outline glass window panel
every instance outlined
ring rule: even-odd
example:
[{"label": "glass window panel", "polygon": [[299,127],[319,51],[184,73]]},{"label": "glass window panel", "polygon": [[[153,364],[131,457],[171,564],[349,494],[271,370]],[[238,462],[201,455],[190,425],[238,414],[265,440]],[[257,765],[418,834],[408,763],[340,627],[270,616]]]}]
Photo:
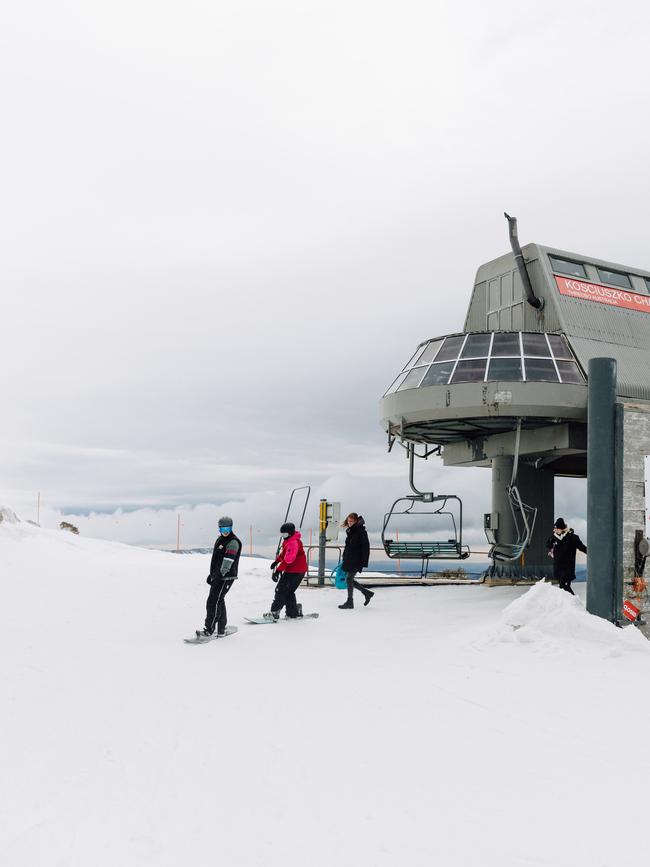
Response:
[{"label": "glass window panel", "polygon": [[526,358],[525,363],[526,381],[543,381],[558,382],[558,375],[554,364],[551,359],[533,358]]},{"label": "glass window panel", "polygon": [[396,391],[406,374],[401,372],[393,382],[389,388],[384,394],[384,397]]},{"label": "glass window panel", "polygon": [[436,358],[437,361],[442,361],[450,359],[456,359],[464,340],[464,335],[460,335],[458,336],[446,338],[443,346],[440,350]]},{"label": "glass window panel", "polygon": [[620,272],[605,270],[607,269],[597,268],[597,270],[600,280],[611,285],[612,285],[627,289],[631,289],[631,281],[629,275]]},{"label": "glass window panel", "polygon": [[646,290],[650,293],[650,278],[644,278],[646,286]]},{"label": "glass window panel", "polygon": [[441,340],[436,340],[430,342],[425,348],[423,353],[418,359],[419,364],[429,363],[434,359],[443,341]]},{"label": "glass window panel", "polygon": [[557,364],[562,383],[584,383],[583,377],[578,367],[574,362],[558,361]]},{"label": "glass window panel", "polygon": [[549,255],[549,259],[553,270],[563,274],[567,274],[578,277],[586,277],[585,267],[580,263]]},{"label": "glass window panel", "polygon": [[442,384],[447,384],[455,363],[454,361],[448,361],[443,363],[435,363],[430,366],[421,384],[421,387]]},{"label": "glass window panel", "polygon": [[522,367],[520,358],[492,358],[489,365],[488,380],[494,381],[495,380],[522,381]]},{"label": "glass window panel", "polygon": [[424,347],[419,345],[415,352],[408,361],[402,369],[402,371],[405,371],[412,367],[418,357],[423,353]]},{"label": "glass window panel", "polygon": [[462,358],[487,357],[491,339],[491,334],[469,334],[461,355]]},{"label": "glass window panel", "polygon": [[523,351],[525,356],[545,357],[549,357],[551,354],[547,343],[545,334],[541,333],[522,333]]},{"label": "glass window panel", "polygon": [[492,356],[505,356],[520,355],[519,332],[510,332],[508,333],[495,333],[492,349]]},{"label": "glass window panel", "polygon": [[484,381],[485,370],[487,358],[462,361],[464,360],[459,361],[457,365],[451,380],[451,383],[480,381]]},{"label": "glass window panel", "polygon": [[548,337],[555,358],[570,359],[572,360],[572,355],[563,336],[550,334],[549,333]]},{"label": "glass window panel", "polygon": [[401,391],[411,388],[416,388],[420,383],[426,369],[426,367],[423,366],[417,367],[408,372],[402,383],[399,386],[397,390]]}]

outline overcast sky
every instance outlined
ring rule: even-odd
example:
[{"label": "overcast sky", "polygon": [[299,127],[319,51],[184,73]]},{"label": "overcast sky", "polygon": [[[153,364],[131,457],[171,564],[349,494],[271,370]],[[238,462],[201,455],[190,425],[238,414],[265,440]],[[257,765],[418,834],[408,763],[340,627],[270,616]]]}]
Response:
[{"label": "overcast sky", "polygon": [[[261,537],[281,522],[290,488],[305,483],[376,522],[394,497],[407,489],[406,462],[396,453],[387,455],[377,402],[416,344],[431,336],[461,330],[477,266],[509,250],[504,210],[519,217],[519,238],[648,268],[650,16],[646,2],[455,2],[158,0],[23,2],[4,12],[0,26],[1,111],[0,170],[2,413],[0,428],[0,502],[33,519],[40,490],[43,523],[53,526],[64,512],[84,522],[85,533],[147,544],[175,542],[177,508],[182,507],[185,544],[209,544],[223,508]],[[490,495],[489,472],[431,467],[425,487],[466,492],[469,525],[477,535]],[[562,506],[581,520],[581,487],[563,488]]]}]

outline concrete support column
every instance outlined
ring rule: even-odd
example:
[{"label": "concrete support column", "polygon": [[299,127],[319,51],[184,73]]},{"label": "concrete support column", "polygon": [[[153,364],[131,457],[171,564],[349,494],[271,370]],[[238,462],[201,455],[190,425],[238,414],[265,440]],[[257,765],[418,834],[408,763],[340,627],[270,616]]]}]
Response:
[{"label": "concrete support column", "polygon": [[546,541],[552,535],[554,519],[554,474],[549,471],[526,464],[520,462],[516,483],[521,495],[523,502],[537,508],[534,530],[531,542],[524,554],[524,566],[529,567],[542,567],[540,574],[546,573],[552,566],[552,561],[548,556]]},{"label": "concrete support column", "polygon": [[513,466],[513,457],[505,455],[492,458],[492,512],[498,513],[498,528],[495,533],[498,544],[512,544],[516,537],[516,530],[507,493],[507,488],[511,482]]},{"label": "concrete support column", "polygon": [[[523,502],[538,509],[531,543],[524,553],[523,562],[511,563],[513,570],[523,566],[529,571],[535,567],[542,567],[538,574],[546,573],[552,564],[548,557],[546,546],[546,541],[552,532],[554,503],[554,473],[542,469],[536,470],[533,466],[520,462],[518,467],[516,482]],[[500,456],[492,459],[492,511],[498,513],[498,529],[496,533],[497,542],[506,545],[515,543],[518,535],[511,508],[507,490],[512,478],[514,456]]]}]

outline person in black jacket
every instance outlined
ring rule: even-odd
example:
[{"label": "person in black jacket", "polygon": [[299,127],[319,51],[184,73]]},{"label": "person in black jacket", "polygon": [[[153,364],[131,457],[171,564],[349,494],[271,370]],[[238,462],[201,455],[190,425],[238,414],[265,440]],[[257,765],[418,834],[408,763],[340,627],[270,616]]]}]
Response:
[{"label": "person in black jacket", "polygon": [[553,558],[553,577],[558,580],[560,588],[574,595],[570,585],[575,578],[575,562],[577,549],[587,554],[587,548],[574,532],[572,528],[568,528],[563,518],[559,517],[555,522],[553,535],[547,542],[549,556]]},{"label": "person in black jacket", "polygon": [[369,560],[370,547],[363,517],[353,512],[348,515],[342,525],[347,527],[345,544],[342,561],[342,568],[347,574],[347,585],[348,597],[346,602],[338,607],[342,609],[354,609],[353,594],[355,588],[364,594],[364,606],[368,605],[374,593],[355,580],[355,575],[361,572],[363,568],[368,566]]},{"label": "person in black jacket", "polygon": [[216,626],[218,635],[224,635],[226,631],[227,619],[227,613],[224,598],[237,577],[239,560],[243,544],[233,532],[233,519],[227,516],[219,518],[219,528],[220,534],[215,543],[210,566],[210,573],[207,578],[207,583],[211,586],[206,605],[205,629],[196,631],[197,638],[213,635]]}]

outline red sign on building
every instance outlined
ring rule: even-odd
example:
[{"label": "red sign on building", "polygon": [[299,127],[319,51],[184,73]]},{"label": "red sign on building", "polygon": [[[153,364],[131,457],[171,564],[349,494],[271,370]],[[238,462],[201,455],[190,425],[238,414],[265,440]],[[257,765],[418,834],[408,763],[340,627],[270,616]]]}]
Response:
[{"label": "red sign on building", "polygon": [[623,604],[623,613],[625,617],[631,621],[635,621],[640,613],[640,609],[629,600],[625,600]]},{"label": "red sign on building", "polygon": [[630,310],[650,313],[650,296],[644,295],[626,290],[588,282],[572,278],[566,278],[555,275],[556,283],[561,294],[578,299],[592,301]]}]

